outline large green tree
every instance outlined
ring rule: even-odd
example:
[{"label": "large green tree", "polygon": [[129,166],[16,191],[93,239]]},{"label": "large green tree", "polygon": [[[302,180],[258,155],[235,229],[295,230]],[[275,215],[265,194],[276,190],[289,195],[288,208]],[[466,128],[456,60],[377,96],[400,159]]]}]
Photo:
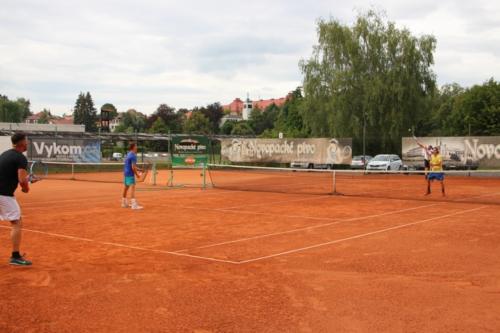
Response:
[{"label": "large green tree", "polygon": [[249,121],[240,121],[235,124],[231,132],[231,135],[251,136],[255,135],[255,133],[252,128],[248,122]]},{"label": "large green tree", "polygon": [[458,89],[443,103],[439,109],[438,116],[441,122],[444,134],[454,136],[469,135],[500,135],[500,83],[492,78],[481,85],[475,85],[467,89]]},{"label": "large green tree", "polygon": [[154,113],[147,118],[147,128],[151,128],[158,119],[162,119],[165,125],[171,133],[181,133],[183,126],[183,114],[175,112],[175,109],[171,107],[166,104],[160,104]]},{"label": "large green tree", "polygon": [[122,114],[122,120],[120,125],[115,128],[115,132],[125,132],[127,133],[142,132],[146,129],[146,116],[142,113],[134,109],[130,109]]},{"label": "large green tree", "polygon": [[39,124],[48,124],[49,122],[53,117],[50,111],[50,110],[44,108],[41,112],[41,115],[38,121]]},{"label": "large green tree", "polygon": [[273,129],[279,113],[280,109],[273,103],[264,110],[261,110],[255,107],[250,114],[249,123],[256,135],[261,135],[264,131]]},{"label": "large green tree", "polygon": [[206,118],[210,121],[212,129],[211,133],[218,133],[219,131],[219,126],[221,118],[224,116],[224,112],[222,106],[218,103],[214,103],[210,104],[205,107],[200,108],[199,111],[204,114]]},{"label": "large green tree", "polygon": [[97,124],[98,118],[96,109],[90,93],[88,91],[85,95],[82,91],[78,97],[76,101],[73,113],[74,119],[74,124],[85,124],[85,132],[95,132],[97,129]]},{"label": "large green tree", "polygon": [[13,122],[18,123],[22,122],[31,114],[30,107],[30,101],[23,98],[19,98],[15,101],[11,100],[6,96],[0,94],[0,122]]},{"label": "large green tree", "polygon": [[[433,53],[436,45],[436,39],[432,36],[426,35],[419,37],[413,36],[408,29],[398,29],[393,22],[386,22],[381,14],[371,11],[359,14],[352,27],[335,20],[322,20],[317,24],[318,43],[314,48],[311,58],[300,63],[304,78],[305,109],[304,116],[305,124],[314,136],[329,136],[363,138],[363,125],[366,124],[367,142],[367,152],[400,152],[401,136],[407,135],[408,128],[419,127],[421,122],[430,116],[430,98],[435,89],[435,76],[431,68],[434,61]],[[354,140],[355,149],[360,150],[362,144],[361,140]]]},{"label": "large green tree", "polygon": [[212,125],[209,120],[202,112],[198,111],[193,111],[191,116],[184,124],[184,132],[191,134],[204,134],[206,135],[212,133]]},{"label": "large green tree", "polygon": [[150,133],[163,134],[167,134],[169,133],[169,129],[167,125],[165,123],[162,118],[157,118],[149,130]]}]

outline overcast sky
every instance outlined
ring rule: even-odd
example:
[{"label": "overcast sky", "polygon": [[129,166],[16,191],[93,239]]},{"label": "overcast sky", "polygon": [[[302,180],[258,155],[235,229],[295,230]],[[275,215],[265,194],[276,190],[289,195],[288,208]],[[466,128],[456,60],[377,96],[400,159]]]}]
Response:
[{"label": "overcast sky", "polygon": [[200,106],[215,102],[227,104],[237,97],[245,98],[247,91],[252,99],[282,97],[301,84],[302,77],[298,65],[299,60],[310,56],[317,39],[316,19],[332,17],[351,25],[359,11],[374,7],[385,11],[388,19],[410,29],[414,35],[433,34],[437,39],[434,68],[439,84],[455,82],[465,86],[482,83],[491,77],[500,78],[500,1],[469,1],[431,0],[409,1],[293,1],[289,0],[217,1],[121,0],[117,1],[95,0],[76,1],[0,0],[0,93],[12,99],[18,97],[30,98],[35,113],[46,107],[56,114],[70,113],[80,91],[90,91],[97,107],[110,101],[121,111],[133,108],[148,114],[153,112],[160,103],[166,103],[176,108]]}]

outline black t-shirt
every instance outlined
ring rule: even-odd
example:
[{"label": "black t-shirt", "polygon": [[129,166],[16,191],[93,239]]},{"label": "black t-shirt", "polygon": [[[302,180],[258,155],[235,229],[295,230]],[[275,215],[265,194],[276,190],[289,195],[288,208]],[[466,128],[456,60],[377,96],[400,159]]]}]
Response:
[{"label": "black t-shirt", "polygon": [[25,156],[21,153],[14,149],[10,149],[0,155],[0,195],[9,196],[14,196],[14,193],[18,185],[18,170],[23,169],[27,170],[28,162]]}]

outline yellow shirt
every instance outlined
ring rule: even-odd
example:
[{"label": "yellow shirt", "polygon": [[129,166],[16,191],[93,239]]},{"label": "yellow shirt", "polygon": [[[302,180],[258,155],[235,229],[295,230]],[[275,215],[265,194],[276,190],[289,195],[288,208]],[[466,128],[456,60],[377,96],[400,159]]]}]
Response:
[{"label": "yellow shirt", "polygon": [[442,158],[440,154],[434,155],[434,153],[431,157],[430,163],[431,167],[431,171],[441,171],[443,170],[442,165]]}]

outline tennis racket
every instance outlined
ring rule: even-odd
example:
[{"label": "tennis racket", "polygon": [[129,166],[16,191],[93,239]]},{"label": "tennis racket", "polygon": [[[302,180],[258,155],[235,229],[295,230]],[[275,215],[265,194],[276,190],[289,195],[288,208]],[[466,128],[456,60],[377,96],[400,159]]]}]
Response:
[{"label": "tennis racket", "polygon": [[40,161],[33,161],[30,167],[28,179],[30,183],[35,183],[33,182],[39,181],[47,177],[48,175],[48,165]]},{"label": "tennis racket", "polygon": [[152,163],[149,161],[145,161],[141,166],[140,168],[137,168],[139,172],[140,177],[138,178],[138,182],[144,182],[148,174],[152,167]]}]

